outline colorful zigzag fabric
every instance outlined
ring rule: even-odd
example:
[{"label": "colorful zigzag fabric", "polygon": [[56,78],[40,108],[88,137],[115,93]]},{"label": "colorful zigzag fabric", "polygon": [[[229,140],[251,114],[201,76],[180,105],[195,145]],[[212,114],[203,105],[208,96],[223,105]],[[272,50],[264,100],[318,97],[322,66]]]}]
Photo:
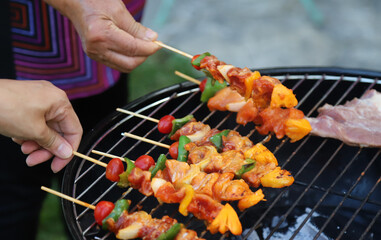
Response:
[{"label": "colorful zigzag fabric", "polygon": [[[90,59],[84,52],[82,48],[80,39],[74,27],[68,19],[60,14],[42,0],[11,0],[11,22],[13,53],[17,79],[22,80],[48,80],[58,87],[66,91],[70,99],[80,98],[100,93],[112,86],[119,78],[120,74],[119,72]],[[127,8],[136,20],[140,20],[145,2],[145,0],[125,0],[124,2]]]}]

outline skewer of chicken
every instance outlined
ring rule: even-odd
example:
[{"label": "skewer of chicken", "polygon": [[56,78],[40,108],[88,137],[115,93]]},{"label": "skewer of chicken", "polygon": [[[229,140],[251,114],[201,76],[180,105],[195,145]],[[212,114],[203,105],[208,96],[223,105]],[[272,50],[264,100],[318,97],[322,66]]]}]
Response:
[{"label": "skewer of chicken", "polygon": [[[228,173],[233,174],[235,178],[242,179],[250,186],[256,188],[260,186],[274,188],[281,188],[289,186],[294,182],[294,178],[292,177],[291,173],[286,170],[279,167],[276,157],[261,143],[253,144],[248,138],[239,136],[238,132],[231,131],[224,136],[226,132],[222,131],[219,136],[219,140],[214,139],[223,151],[219,152],[216,147],[210,144],[199,144],[189,141],[185,135],[181,136],[179,141],[169,145],[158,142],[129,133],[123,133],[124,136],[132,138],[169,149],[171,157],[180,161],[199,166],[201,171],[208,173]],[[233,144],[238,140],[236,139],[244,138],[240,143]],[[222,141],[226,141],[225,145],[232,144],[229,146],[223,147]]]},{"label": "skewer of chicken", "polygon": [[[128,133],[123,133],[125,136],[150,143],[161,147],[168,148],[172,158],[187,162],[191,164],[201,164],[201,170],[208,173],[215,172],[223,173],[228,172],[235,174],[236,177],[244,179],[251,187],[259,187],[260,184],[265,187],[280,188],[290,186],[295,180],[288,171],[280,168],[275,157],[263,144],[259,143],[254,145],[247,137],[242,137],[238,132],[230,130],[219,131],[218,129],[211,129],[210,126],[201,122],[197,122],[191,114],[181,119],[171,120],[175,118],[168,114],[158,121],[158,128],[160,132],[165,133],[171,132],[169,136],[173,140],[179,140],[170,146],[162,143]],[[141,115],[137,115],[132,112],[120,109],[120,111],[140,117]],[[223,153],[219,154],[220,150]]]},{"label": "skewer of chicken", "polygon": [[[256,128],[260,134],[266,135],[270,132],[274,132],[276,137],[280,139],[286,135],[290,138],[292,142],[298,141],[311,131],[311,126],[305,117],[303,112],[294,108],[298,102],[293,92],[282,84],[278,79],[267,76],[263,76],[257,71],[252,72],[248,67],[240,68],[227,64],[208,52],[192,56],[179,50],[159,42],[156,43],[161,46],[187,57],[191,59],[191,64],[195,69],[203,71],[206,75],[210,86],[218,86],[218,90],[225,89],[218,94],[221,98],[216,97],[209,100],[210,96],[205,99],[200,99],[204,102],[208,101],[208,105],[210,110],[218,110],[223,111],[225,103],[221,108],[220,102],[225,102],[227,98],[228,100],[237,99],[232,97],[231,90],[235,90],[243,97],[245,101],[238,100],[237,104],[230,104],[232,109],[239,108],[237,116],[237,123],[245,125],[249,122],[254,122],[257,126]],[[227,87],[225,81],[229,83],[229,87]],[[205,85],[200,83],[202,89]],[[177,74],[183,77],[185,74]],[[219,84],[213,83],[217,80]],[[188,81],[190,77],[185,77]],[[204,93],[201,95],[209,95]]]},{"label": "skewer of chicken", "polygon": [[[188,164],[179,162],[175,160],[169,160],[162,154],[155,165],[151,166],[149,170],[143,170],[137,167],[127,158],[125,158],[127,165],[125,172],[123,164],[119,158],[114,158],[106,165],[106,178],[112,181],[118,182],[118,186],[123,187],[132,187],[147,196],[154,195],[159,201],[167,203],[180,203],[179,208],[179,212],[186,216],[189,212],[199,219],[207,221],[208,230],[214,233],[218,231],[223,234],[227,231],[231,232],[235,235],[239,235],[242,231],[242,227],[238,217],[234,209],[228,204],[222,205],[219,201],[232,201],[239,200],[238,207],[243,210],[256,204],[265,198],[261,189],[254,193],[241,181],[231,181],[231,176],[226,174],[217,176],[215,175],[207,177],[212,180],[206,181],[200,174],[200,170],[195,166],[189,166]],[[79,156],[87,160],[91,157],[80,155]],[[97,160],[92,159],[92,162],[97,163]]]},{"label": "skewer of chicken", "polygon": [[127,212],[131,202],[130,200],[122,199],[118,200],[115,204],[108,201],[101,201],[95,206],[71,197],[49,188],[42,186],[41,189],[45,191],[70,201],[90,209],[94,210],[94,218],[97,224],[105,230],[108,230],[114,233],[117,239],[123,239],[123,240],[140,238],[146,240],[165,240],[163,239],[172,240],[170,239],[179,240],[193,240],[204,239],[198,237],[195,231],[184,228],[183,224],[177,222],[177,220],[169,217],[170,216],[164,216],[160,219],[154,218],[145,211]]}]

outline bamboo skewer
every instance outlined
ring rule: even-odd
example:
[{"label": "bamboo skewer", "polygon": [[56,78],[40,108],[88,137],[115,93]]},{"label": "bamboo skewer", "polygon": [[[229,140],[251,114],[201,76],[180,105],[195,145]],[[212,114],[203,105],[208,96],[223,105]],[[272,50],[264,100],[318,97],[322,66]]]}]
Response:
[{"label": "bamboo skewer", "polygon": [[175,74],[185,79],[198,85],[202,84],[200,83],[202,82],[198,80],[185,74],[178,71],[175,71]]},{"label": "bamboo skewer", "polygon": [[106,169],[107,165],[106,163],[105,163],[90,157],[83,154],[79,153],[75,151],[73,151],[73,154],[76,156],[80,157],[84,159],[92,162],[99,165],[105,167]]},{"label": "bamboo skewer", "polygon": [[89,208],[93,210],[95,210],[95,206],[90,204],[77,199],[71,197],[54,190],[46,187],[45,186],[41,186],[41,190],[43,190],[49,193],[53,194],[57,196],[73,202],[79,205]]},{"label": "bamboo skewer", "polygon": [[124,158],[111,154],[102,152],[101,151],[93,150],[92,149],[92,153],[93,153],[107,157],[112,158],[118,158],[122,160],[123,162],[124,160]]},{"label": "bamboo skewer", "polygon": [[122,160],[122,159],[124,160],[123,158],[118,156],[103,152],[96,150],[92,150],[93,153],[103,156],[111,158],[118,158]]},{"label": "bamboo skewer", "polygon": [[142,115],[138,113],[136,113],[123,109],[119,108],[115,109],[120,112],[132,115],[138,117],[151,121],[157,123],[159,123],[159,120],[154,118],[152,118],[148,116]]},{"label": "bamboo skewer", "polygon": [[152,144],[165,148],[169,149],[170,147],[171,146],[163,143],[148,139],[132,134],[125,132],[123,133],[122,134],[122,135],[128,137],[138,140]]},{"label": "bamboo skewer", "polygon": [[177,49],[167,45],[159,41],[153,41],[160,46],[172,51],[184,56],[189,58],[192,59],[193,57],[193,56],[189,54]]}]

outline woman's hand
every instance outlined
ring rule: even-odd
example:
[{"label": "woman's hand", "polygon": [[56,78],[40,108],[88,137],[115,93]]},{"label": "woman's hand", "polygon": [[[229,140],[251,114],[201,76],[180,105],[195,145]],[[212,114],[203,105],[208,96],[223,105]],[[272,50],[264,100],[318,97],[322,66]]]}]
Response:
[{"label": "woman's hand", "polygon": [[160,47],[153,41],[157,39],[157,33],[135,21],[121,0],[103,1],[105,0],[44,0],[50,5],[69,18],[75,27],[81,39],[84,50],[89,57],[121,72],[129,72],[145,61],[147,57],[155,53]]},{"label": "woman's hand", "polygon": [[73,150],[77,150],[80,143],[83,131],[79,120],[65,92],[46,81],[28,81],[0,79],[0,134],[10,137],[16,142],[21,144],[21,148],[24,154],[28,154],[26,161],[29,167],[46,161],[54,156],[51,166],[52,172],[58,172],[69,163],[73,156]]}]

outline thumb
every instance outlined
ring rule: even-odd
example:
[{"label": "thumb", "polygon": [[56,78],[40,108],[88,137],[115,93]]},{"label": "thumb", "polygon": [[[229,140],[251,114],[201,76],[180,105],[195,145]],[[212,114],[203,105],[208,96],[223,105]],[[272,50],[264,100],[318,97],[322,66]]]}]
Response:
[{"label": "thumb", "polygon": [[63,159],[67,159],[71,157],[73,152],[73,148],[72,147],[60,134],[48,127],[47,133],[48,134],[36,142],[42,147],[50,152],[57,157]]}]

